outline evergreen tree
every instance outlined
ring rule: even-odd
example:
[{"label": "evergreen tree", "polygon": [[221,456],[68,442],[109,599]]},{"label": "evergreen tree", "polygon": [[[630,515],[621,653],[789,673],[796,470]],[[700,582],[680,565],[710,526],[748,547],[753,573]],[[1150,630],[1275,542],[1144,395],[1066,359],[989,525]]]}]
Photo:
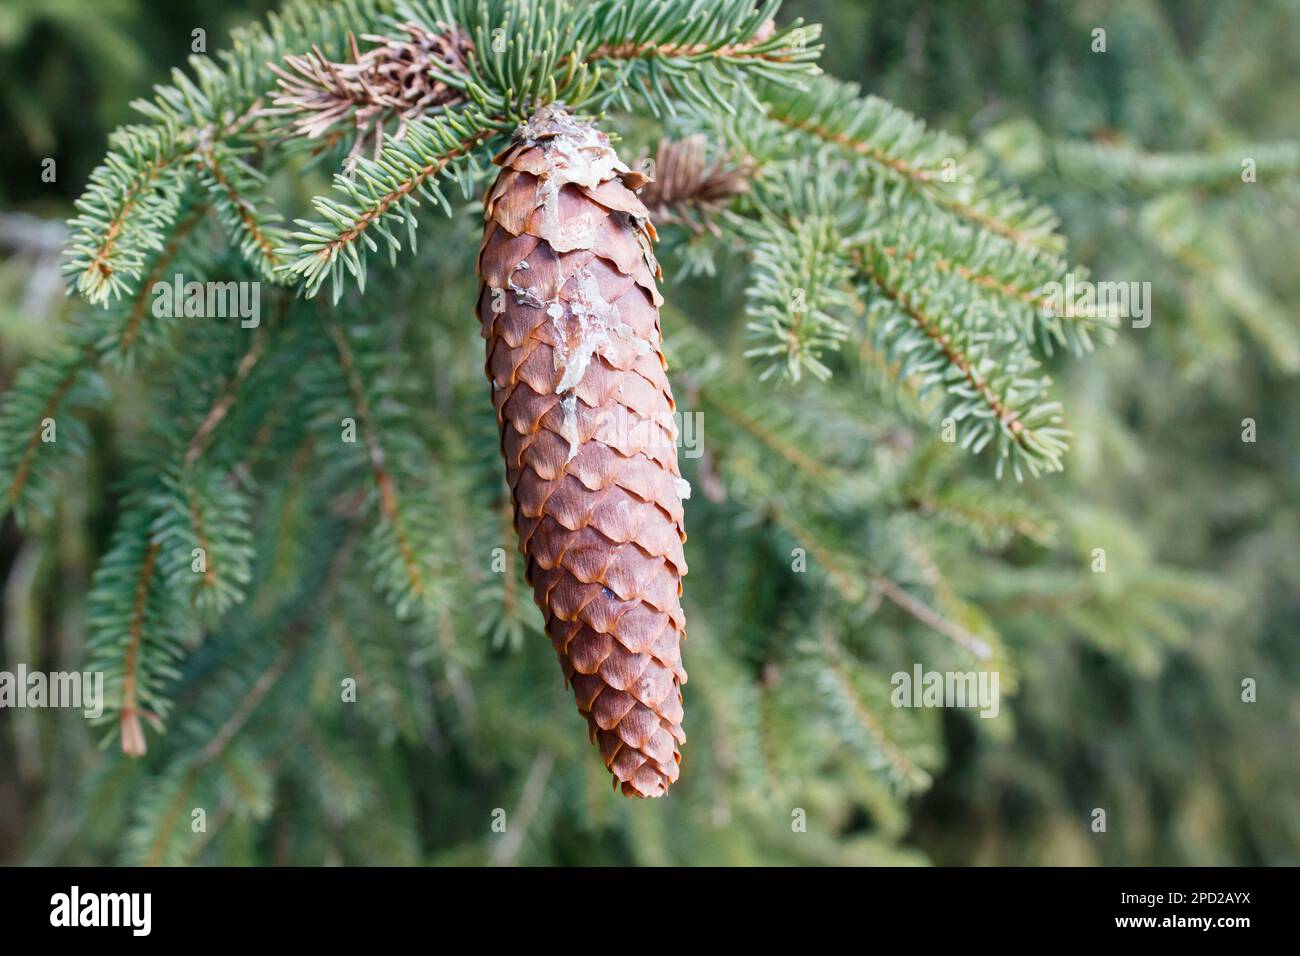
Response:
[{"label": "evergreen tree", "polygon": [[[1216,367],[1194,334],[1217,336],[1222,362],[1259,349],[1281,374],[1293,369],[1288,321],[1246,278],[1248,258],[1202,218],[1236,215],[1225,198],[1240,175],[1237,143],[1173,142],[1165,155],[1124,143],[1086,144],[1041,113],[986,129],[979,150],[817,69],[820,30],[749,0],[335,0],[292,0],[263,24],[236,30],[227,52],[193,58],[113,136],[71,223],[66,274],[80,298],[58,345],[23,369],[0,410],[0,489],[47,576],[59,576],[61,530],[79,521],[70,488],[107,489],[111,522],[90,582],[54,585],[74,599],[53,615],[86,624],[87,649],[60,662],[106,673],[110,695],[95,753],[79,728],[59,737],[89,771],[51,795],[29,858],[142,862],[898,862],[934,855],[991,858],[999,826],[966,843],[937,824],[957,797],[968,822],[1001,799],[1030,800],[1042,813],[1011,824],[1027,859],[1087,859],[1088,811],[1111,798],[1136,818],[1140,796],[1057,793],[1097,763],[1090,738],[1116,695],[1142,733],[1101,767],[1111,781],[1154,752],[1187,684],[1216,702],[1236,691],[1240,658],[1195,666],[1197,623],[1231,620],[1232,586],[1163,562],[1201,563],[1165,545],[1186,515],[1171,512],[1154,543],[1125,533],[1122,497],[1079,509],[1070,476],[1024,481],[1063,468],[1071,430],[1081,438],[1084,483],[1135,442],[1106,410],[1097,370],[1137,363],[1127,319],[1044,309],[1044,288],[1090,278],[1068,262],[1056,216],[992,167],[988,155],[1062,211],[1066,230],[1103,270],[1132,255],[1174,289],[1189,271],[1220,312],[1152,328],[1162,352]],[[685,508],[686,730],[680,783],[653,806],[614,799],[561,689],[526,587],[504,469],[474,319],[483,196],[521,125],[555,105],[614,139],[627,165],[652,177],[638,198],[661,233],[663,348],[677,401],[681,472],[695,490]],[[996,671],[1007,703],[1000,721],[891,706],[891,676],[919,664],[929,671]],[[872,14],[948,51],[965,15],[959,3],[927,22],[888,8]],[[1247,153],[1293,204],[1294,146],[1279,142]],[[1189,412],[1133,371],[1125,400],[1173,425]],[[1188,135],[1222,130],[1169,49],[1159,63],[1187,89]],[[1097,189],[1142,197],[1140,236],[1110,226]],[[210,314],[208,289],[258,289],[259,315]],[[1220,704],[1206,731],[1237,740],[1262,718]],[[1177,858],[1167,841],[1127,837],[1119,855]],[[1135,37],[1166,21],[1145,5],[1118,22]],[[1012,2],[1002,22],[1033,32],[1033,9]],[[954,54],[949,84],[990,68]],[[1139,689],[1173,659],[1168,695]],[[1120,332],[1115,358],[1076,360]],[[1165,753],[1160,786],[1171,788],[1183,761]],[[1227,42],[1216,20],[1204,49]],[[204,292],[186,315],[188,281]],[[1284,527],[1268,546],[1290,553]],[[1139,131],[1151,115],[1128,103]],[[1218,313],[1243,333],[1225,339]]]}]

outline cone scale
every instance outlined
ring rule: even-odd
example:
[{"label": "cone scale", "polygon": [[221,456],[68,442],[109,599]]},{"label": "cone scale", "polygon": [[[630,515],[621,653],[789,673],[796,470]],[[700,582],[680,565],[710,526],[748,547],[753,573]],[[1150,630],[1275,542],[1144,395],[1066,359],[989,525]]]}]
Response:
[{"label": "cone scale", "polygon": [[651,246],[656,234],[635,191],[649,179],[622,164],[605,136],[558,107],[544,107],[516,131],[512,144],[494,160],[503,169],[485,197],[485,231],[477,265],[482,283],[478,312],[486,345],[486,362],[514,506],[514,521],[531,586],[562,668],[615,785],[627,796],[660,797],[678,777],[683,713],[681,689],[687,678],[679,652],[685,624],[680,598],[685,565],[682,499],[690,495],[677,464],[674,405],[661,346],[657,278],[662,277]]}]

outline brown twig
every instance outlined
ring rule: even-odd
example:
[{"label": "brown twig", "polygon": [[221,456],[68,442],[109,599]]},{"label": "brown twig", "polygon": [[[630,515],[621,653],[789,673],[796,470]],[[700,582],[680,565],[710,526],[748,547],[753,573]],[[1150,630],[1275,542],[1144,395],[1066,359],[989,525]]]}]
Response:
[{"label": "brown twig", "polygon": [[205,451],[215,430],[229,413],[235,402],[238,390],[247,379],[265,351],[267,340],[264,326],[258,326],[253,342],[236,367],[235,373],[205,417],[188,444],[185,456],[185,467],[191,467]]},{"label": "brown twig", "polygon": [[342,371],[354,404],[378,494],[380,511],[393,527],[399,550],[413,592],[421,601],[426,597],[427,590],[421,569],[401,523],[396,485],[388,468],[384,451],[373,428],[369,404],[350,348],[340,326],[331,320],[326,328],[338,352]]},{"label": "brown twig", "polygon": [[204,166],[237,211],[239,218],[272,269],[278,268],[282,261],[276,250],[274,243],[266,233],[257,217],[255,206],[237,190],[229,180],[217,159],[213,145],[207,141],[197,152]]},{"label": "brown twig", "polygon": [[950,364],[957,369],[976,392],[980,394],[1001,423],[1010,430],[1014,439],[1023,446],[1027,439],[1027,429],[1015,410],[1008,407],[1002,397],[979,375],[963,352],[954,344],[949,336],[939,330],[931,319],[916,306],[905,292],[892,286],[872,268],[860,251],[854,251],[853,259],[861,274],[874,283],[882,295],[896,304],[921,332],[938,345]]},{"label": "brown twig", "polygon": [[137,705],[139,653],[143,637],[143,623],[159,547],[157,543],[150,542],[137,580],[128,632],[129,636],[125,653],[123,669],[122,706],[119,718],[122,751],[128,756],[143,757],[147,749]]},{"label": "brown twig", "polygon": [[790,51],[770,52],[754,52],[753,48],[764,43],[775,34],[775,23],[770,19],[761,24],[753,37],[741,43],[716,46],[701,44],[665,44],[628,42],[619,44],[604,44],[597,47],[583,59],[585,63],[605,59],[646,59],[711,55],[718,58],[730,58],[743,57],[777,63],[792,62]]},{"label": "brown twig", "polygon": [[163,272],[175,258],[184,240],[203,218],[209,207],[205,203],[197,205],[176,227],[156,259],[151,270],[139,287],[133,299],[132,309],[119,340],[118,348],[125,355],[133,346],[146,313],[150,291],[156,283],[162,280]]},{"label": "brown twig", "polygon": [[[865,574],[866,579],[874,590],[921,623],[952,640],[981,659],[986,659],[993,653],[987,643],[964,628],[940,614],[880,572],[870,571]],[[845,568],[830,550],[820,545],[816,534],[790,518],[785,512],[773,509],[772,513],[775,521],[795,537],[826,572],[832,584],[847,601],[855,602],[863,598],[863,588],[856,575]]]},{"label": "brown twig", "polygon": [[14,471],[14,475],[7,490],[6,497],[10,506],[15,506],[30,476],[31,464],[40,441],[45,420],[52,418],[65,397],[72,388],[89,363],[93,361],[93,351],[88,348],[83,353],[83,360],[76,363],[68,370],[43,408],[32,434],[29,439]]},{"label": "brown twig", "polygon": [[[914,166],[900,158],[890,156],[878,147],[816,124],[800,120],[772,111],[769,117],[785,126],[811,135],[849,150],[904,177],[918,186],[929,187],[936,182],[935,172]],[[934,189],[928,189],[926,193],[938,204],[971,221],[1026,248],[1037,250],[1041,246],[1029,234],[968,204],[946,196]]]}]

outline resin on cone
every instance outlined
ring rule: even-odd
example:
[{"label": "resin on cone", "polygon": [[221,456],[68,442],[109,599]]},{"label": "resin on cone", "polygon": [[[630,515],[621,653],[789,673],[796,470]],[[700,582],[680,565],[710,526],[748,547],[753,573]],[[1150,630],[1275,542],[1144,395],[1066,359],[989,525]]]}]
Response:
[{"label": "resin on cone", "polygon": [[494,159],[503,169],[485,197],[485,232],[478,260],[482,286],[478,309],[518,535],[530,583],[564,673],[606,766],[627,796],[660,797],[678,777],[683,713],[681,689],[687,678],[679,655],[685,624],[680,598],[685,565],[682,500],[690,495],[677,464],[674,407],[661,348],[657,262],[650,246],[656,235],[635,190],[650,180],[622,164],[605,136],[559,107],[544,107],[516,131],[512,145]]}]

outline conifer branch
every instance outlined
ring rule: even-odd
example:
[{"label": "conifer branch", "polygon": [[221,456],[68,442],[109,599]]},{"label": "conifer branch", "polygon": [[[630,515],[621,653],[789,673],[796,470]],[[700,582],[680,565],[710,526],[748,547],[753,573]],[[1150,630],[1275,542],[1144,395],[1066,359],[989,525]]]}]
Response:
[{"label": "conifer branch", "polygon": [[[1050,139],[1030,121],[1023,120],[996,128],[986,137],[989,147],[1024,177],[1051,179],[1076,189],[1129,193],[1146,196],[1184,190],[1212,192],[1233,189],[1249,182],[1266,187],[1294,181],[1300,174],[1300,140],[1246,143],[1203,151],[1148,152],[1128,143]],[[1243,178],[1249,168],[1252,179]]]},{"label": "conifer branch", "polygon": [[766,448],[816,481],[822,481],[832,477],[832,471],[823,463],[807,454],[795,444],[775,432],[762,421],[747,413],[713,389],[702,387],[696,392],[702,401],[722,413],[725,417],[761,443]]},{"label": "conifer branch", "polygon": [[770,119],[784,126],[823,141],[862,159],[906,186],[943,211],[1003,237],[1033,252],[1057,252],[1064,242],[1055,233],[1056,217],[1045,207],[1029,202],[1012,190],[994,185],[984,160],[961,141],[941,133],[927,132],[923,123],[877,97],[859,97],[857,86],[822,77],[809,82],[805,91],[785,85],[766,85],[758,91]]},{"label": "conifer branch", "polygon": [[179,783],[166,802],[160,813],[156,837],[146,850],[141,862],[145,866],[160,866],[164,864],[168,838],[182,821],[184,813],[190,802],[190,796],[197,783],[195,774],[188,772],[181,776]]},{"label": "conifer branch", "polygon": [[[303,0],[290,0],[283,12],[270,16],[268,23],[232,32],[232,48],[213,58],[193,55],[188,62],[193,76],[175,69],[171,85],[157,87],[153,100],[138,100],[132,105],[151,123],[124,127],[111,136],[106,162],[94,171],[85,194],[77,201],[78,216],[71,221],[65,270],[80,295],[96,305],[132,292],[146,256],[160,247],[162,237],[174,222],[182,191],[204,165],[199,153],[221,144],[224,150],[249,133],[275,77],[263,65],[316,45],[330,53],[341,52],[352,29],[377,26],[388,0],[340,0],[322,5]],[[241,201],[231,207],[245,229],[248,210]],[[228,192],[224,201],[235,203]],[[254,249],[262,244],[252,238]]]},{"label": "conifer branch", "polygon": [[[814,74],[820,28],[797,21],[778,29],[773,18],[780,0],[767,0],[757,5],[739,0],[666,0],[658,6],[621,0],[600,0],[580,9],[575,31],[591,45],[582,60],[588,63],[608,62],[616,68],[617,83],[625,89],[637,89],[654,111],[672,115],[675,96],[706,109],[718,108],[731,113],[735,108],[726,92],[734,90],[753,101],[747,83],[739,83],[735,70],[780,82]],[[611,95],[626,96],[620,91],[611,91]]]},{"label": "conifer branch", "polygon": [[245,162],[230,148],[220,143],[204,142],[196,152],[203,171],[199,178],[212,195],[218,215],[235,245],[265,280],[274,282],[283,281],[280,272],[283,265],[278,249],[285,240],[284,233],[273,217],[262,211],[251,196],[264,182],[265,176]]},{"label": "conifer branch", "polygon": [[150,590],[153,585],[153,574],[159,546],[151,542],[147,547],[139,568],[128,625],[128,640],[123,654],[121,702],[119,721],[122,749],[128,756],[141,757],[146,753],[146,748],[138,709],[140,697],[140,657],[145,625],[144,618]]},{"label": "conifer branch", "polygon": [[282,647],[267,667],[258,675],[227,719],[217,730],[206,745],[197,755],[197,761],[200,765],[214,761],[225,752],[231,742],[247,723],[252,715],[283,676],[292,660],[300,649],[298,645],[290,643]]},{"label": "conifer branch", "polygon": [[29,477],[32,459],[39,443],[43,421],[51,418],[60,406],[82,372],[82,365],[78,360],[69,368],[57,382],[53,392],[42,406],[39,419],[18,460],[6,492],[6,501],[8,508],[13,508],[21,495]]},{"label": "conifer branch", "polygon": [[766,0],[758,6],[746,0],[602,0],[581,4],[555,0],[490,0],[414,0],[400,4],[401,16],[434,31],[454,23],[468,35],[472,50],[461,69],[448,69],[438,63],[431,64],[432,75],[454,88],[464,90],[482,109],[512,125],[523,120],[542,104],[564,102],[571,110],[601,110],[615,103],[627,105],[638,96],[657,114],[673,115],[678,103],[733,112],[732,92],[752,99],[743,77],[795,78],[815,72],[817,27],[797,22],[779,29],[772,24],[779,0]]},{"label": "conifer branch", "polygon": [[864,275],[875,284],[881,294],[899,307],[921,332],[935,344],[950,364],[984,401],[1000,423],[1014,435],[1017,441],[1026,428],[1017,413],[1002,395],[998,394],[981,376],[961,347],[940,329],[936,319],[921,312],[904,291],[892,285],[882,276],[873,270],[864,257],[859,263]]},{"label": "conifer branch", "polygon": [[986,660],[991,656],[992,650],[989,644],[940,614],[893,581],[881,574],[871,574],[872,584],[892,603],[926,626],[949,639],[979,659]]},{"label": "conifer branch", "polygon": [[152,542],[163,549],[158,563],[170,591],[189,596],[189,604],[203,620],[213,620],[244,599],[244,589],[252,579],[253,548],[249,501],[224,473],[211,469],[189,468],[164,473],[153,501],[157,516],[151,527]]},{"label": "conifer branch", "polygon": [[[379,439],[372,407],[352,349],[337,322],[329,321],[327,331],[337,351],[340,367],[355,411],[377,496],[379,510],[384,520],[383,525],[375,530],[379,534],[385,526],[393,537],[393,543],[406,580],[405,587],[415,605],[422,606],[431,599],[431,589],[426,579],[427,571],[416,552],[399,498],[397,486],[384,449]],[[400,605],[406,604],[399,587],[396,592]]]},{"label": "conifer branch", "polygon": [[248,378],[266,350],[269,338],[264,325],[260,325],[254,335],[253,343],[240,360],[233,375],[194,433],[185,451],[184,464],[188,468],[195,464],[208,446],[216,429],[229,413],[235,403],[239,390]]},{"label": "conifer branch", "polygon": [[881,572],[872,570],[859,574],[851,570],[849,563],[823,542],[822,537],[796,519],[788,509],[771,509],[773,520],[802,544],[817,564],[824,569],[832,585],[844,600],[851,604],[860,604],[867,596],[869,590],[874,590],[919,622],[980,659],[987,659],[992,653],[989,643],[941,614]]},{"label": "conifer branch", "polygon": [[139,484],[128,497],[109,548],[94,576],[87,617],[92,629],[90,648],[92,670],[103,671],[108,702],[104,715],[116,715],[122,751],[128,756],[141,757],[147,752],[141,717],[161,723],[170,705],[163,693],[164,685],[175,676],[174,662],[181,657],[180,642],[187,629],[181,625],[182,607],[160,579],[158,564],[160,545],[151,539],[150,526],[154,516],[150,488]]},{"label": "conifer branch", "polygon": [[[342,571],[349,563],[357,535],[350,528],[327,555],[311,586],[289,604],[278,620],[265,621],[254,652],[256,662],[223,672],[224,681],[207,692],[194,708],[202,713],[181,731],[196,742],[174,755],[163,777],[144,794],[137,816],[139,824],[128,837],[133,862],[143,865],[166,865],[190,859],[202,844],[187,839],[178,861],[176,835],[192,836],[187,827],[181,828],[185,810],[195,802],[194,794],[206,793],[213,784],[213,769],[220,768],[258,711],[265,708],[273,692],[284,685],[293,665],[307,649],[313,624],[334,597]],[[303,739],[300,720],[268,758],[273,767],[294,743]],[[280,646],[266,648],[273,641]],[[294,708],[302,706],[299,697]]]},{"label": "conifer branch", "polygon": [[106,335],[96,344],[105,360],[128,368],[133,362],[136,345],[150,310],[154,286],[166,279],[166,272],[175,261],[190,233],[201,223],[210,207],[205,203],[195,203],[191,209],[179,219],[164,245],[154,257],[150,271],[131,296],[121,324],[112,338]]},{"label": "conifer branch", "polygon": [[[236,769],[233,761],[224,757],[218,760],[224,777],[236,792],[225,797],[216,813],[209,818],[207,832],[199,835],[191,852],[191,858],[198,858],[206,847],[218,836],[233,816],[247,814],[260,795],[253,787],[253,782],[241,778],[248,776],[240,771],[247,768]],[[258,768],[263,779],[273,779],[283,764],[286,757],[298,743],[301,734],[295,734],[287,737]]]},{"label": "conifer branch", "polygon": [[929,782],[929,776],[886,731],[880,719],[866,700],[854,676],[844,651],[829,633],[823,630],[819,643],[822,661],[826,669],[820,683],[827,691],[826,702],[841,719],[864,732],[863,737],[851,733],[848,739],[858,741],[859,747],[872,756],[877,755],[895,781],[909,790],[925,788]]},{"label": "conifer branch", "polygon": [[909,495],[909,505],[925,516],[953,521],[976,531],[980,539],[995,545],[1000,545],[1013,535],[1018,535],[1044,546],[1051,546],[1055,537],[1055,527],[1050,519],[1026,503],[1006,499],[988,490],[960,485],[946,491]]},{"label": "conifer branch", "polygon": [[103,394],[103,385],[93,368],[94,356],[92,348],[68,345],[22,369],[0,412],[0,488],[4,488],[0,504],[0,517],[12,510],[21,524],[26,524],[32,516],[48,514],[52,506],[52,483],[58,463],[78,459],[89,446],[89,434],[84,424],[72,416],[63,414],[65,409],[98,403]]},{"label": "conifer branch", "polygon": [[875,331],[892,356],[901,357],[900,376],[919,375],[921,395],[938,390],[943,396],[937,417],[952,420],[957,444],[976,452],[995,441],[998,475],[1007,462],[1019,480],[1029,474],[1060,470],[1068,432],[1060,426],[1059,404],[1043,399],[1051,379],[1033,376],[1038,366],[1022,343],[984,331],[989,321],[988,311],[966,305],[944,311],[931,310],[925,301],[938,296],[938,290],[918,284],[882,255],[882,251],[869,243],[853,254],[860,274],[887,309]]},{"label": "conifer branch", "polygon": [[74,281],[76,290],[93,304],[102,304],[129,291],[131,280],[139,276],[145,255],[159,245],[159,238],[173,222],[185,180],[179,164],[188,153],[183,143],[186,138],[171,127],[128,126],[116,132],[110,140],[110,153],[105,163],[93,172],[86,192],[77,202],[78,216],[69,221],[68,257],[64,270]]},{"label": "conifer branch", "polygon": [[335,303],[343,293],[345,272],[351,274],[364,292],[366,269],[364,254],[356,248],[361,242],[373,253],[379,246],[368,233],[375,230],[384,241],[394,262],[401,245],[393,229],[405,225],[409,244],[414,248],[416,221],[412,208],[422,196],[451,213],[451,207],[436,181],[468,158],[474,149],[500,131],[486,118],[469,107],[460,113],[412,120],[402,141],[389,140],[383,147],[378,160],[358,159],[352,179],[336,174],[334,186],[342,201],[320,196],[312,202],[322,221],[296,220],[301,229],[291,235],[298,242],[283,251],[290,260],[285,270],[300,280],[307,295],[314,295],[326,280],[331,279]]},{"label": "conifer branch", "polygon": [[747,311],[754,319],[746,325],[749,336],[760,343],[747,350],[745,356],[771,359],[759,377],[764,380],[779,372],[797,383],[804,368],[821,380],[829,379],[832,370],[821,361],[824,352],[836,350],[849,333],[848,319],[860,306],[852,290],[852,268],[842,255],[843,237],[834,219],[816,213],[784,222],[768,214],[746,228],[753,279],[746,289]]},{"label": "conifer branch", "polygon": [[976,230],[943,216],[918,214],[894,196],[890,211],[867,234],[885,259],[905,259],[910,271],[934,270],[940,278],[951,275],[964,280],[1003,317],[1013,324],[1019,337],[1028,345],[1038,344],[1049,355],[1058,345],[1079,356],[1093,348],[1094,338],[1106,343],[1112,339],[1117,318],[1104,313],[1082,313],[1058,314],[1046,290],[1053,284],[1065,285],[1070,270],[1064,261],[1045,253],[1027,254],[1023,249],[997,235]]}]

